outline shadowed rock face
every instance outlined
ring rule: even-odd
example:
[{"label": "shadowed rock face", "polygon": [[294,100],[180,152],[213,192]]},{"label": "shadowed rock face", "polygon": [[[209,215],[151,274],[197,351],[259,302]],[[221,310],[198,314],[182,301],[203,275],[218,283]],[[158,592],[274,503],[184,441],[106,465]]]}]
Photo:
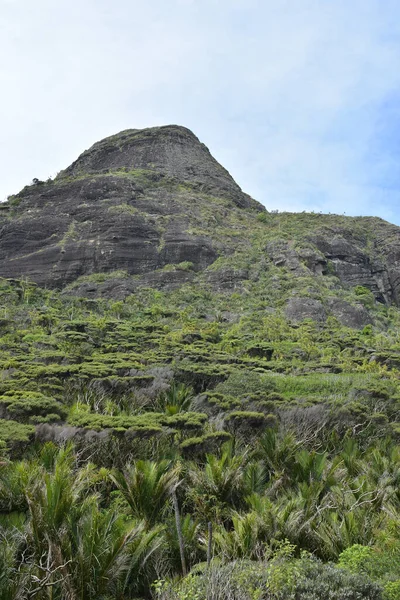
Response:
[{"label": "shadowed rock face", "polygon": [[[400,304],[400,228],[376,218],[365,217],[356,219],[348,218],[348,225],[335,225],[328,228],[324,227],[315,232],[310,223],[310,230],[298,244],[281,239],[275,239],[266,245],[265,252],[274,265],[285,268],[298,277],[335,275],[345,288],[362,286],[370,290],[378,301],[387,304]],[[314,310],[305,305],[301,309],[304,313]],[[361,324],[363,319],[359,314],[358,320]],[[296,307],[294,313],[298,312],[301,308]],[[323,320],[321,314],[316,320]],[[289,314],[293,310],[289,305]],[[349,316],[349,323],[354,318]],[[344,316],[340,320],[347,320]],[[309,318],[313,318],[310,313]]]},{"label": "shadowed rock face", "polygon": [[217,198],[227,212],[238,209],[264,210],[259,204],[243,193],[228,173],[190,131],[182,127],[169,126],[142,130],[128,130],[97,143],[84,153],[52,182],[41,183],[24,188],[12,201],[10,211],[2,210],[0,214],[0,276],[7,277],[27,276],[40,285],[60,288],[84,275],[122,270],[132,275],[142,275],[163,268],[166,264],[192,263],[195,271],[201,270],[214,261],[224,249],[224,245],[207,233],[204,221],[213,199]]}]

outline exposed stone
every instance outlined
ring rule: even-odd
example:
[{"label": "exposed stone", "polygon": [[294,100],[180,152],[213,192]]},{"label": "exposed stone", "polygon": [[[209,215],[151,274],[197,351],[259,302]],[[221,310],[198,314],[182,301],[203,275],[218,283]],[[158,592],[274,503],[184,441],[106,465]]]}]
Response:
[{"label": "exposed stone", "polygon": [[295,297],[288,300],[285,310],[286,317],[291,321],[297,323],[307,319],[311,319],[317,322],[324,322],[326,319],[326,312],[324,306],[320,301],[311,298]]},{"label": "exposed stone", "polygon": [[223,290],[234,290],[242,287],[242,282],[248,279],[249,273],[247,269],[221,268],[223,269],[214,270],[207,272],[205,276],[206,280],[216,291]]},{"label": "exposed stone", "polygon": [[195,273],[189,271],[178,270],[174,271],[154,271],[135,278],[131,277],[111,277],[102,282],[78,282],[72,287],[65,290],[65,294],[80,297],[92,298],[101,297],[112,298],[116,300],[121,300],[134,293],[140,288],[145,287],[151,287],[168,291],[179,288],[182,285],[193,280]]},{"label": "exposed stone", "polygon": [[331,268],[331,273],[335,274],[345,286],[353,287],[357,285],[363,286],[371,290],[377,299],[383,302],[390,303],[393,299],[394,291],[390,281],[389,270],[384,257],[380,256],[377,250],[372,251],[368,244],[368,240],[355,240],[346,232],[347,238],[342,235],[337,234],[331,237],[327,233],[315,235],[310,238],[316,246],[324,255]]},{"label": "exposed stone", "polygon": [[118,170],[148,170],[163,177],[167,176],[189,184],[200,191],[231,198],[241,207],[257,207],[257,203],[241,190],[227,171],[213,158],[208,149],[190,130],[181,126],[171,125],[140,130],[131,129],[109,137],[98,142],[85,152],[69,167],[62,173],[62,177],[75,177],[88,174],[96,174]]},{"label": "exposed stone", "polygon": [[[267,271],[272,270],[268,285],[276,284],[286,294],[288,278],[331,277],[328,289],[361,286],[368,288],[379,302],[400,304],[400,228],[379,219],[306,215],[297,222],[301,230],[287,229],[279,240],[280,225],[264,238],[260,226],[268,233],[268,224],[274,225],[274,219],[256,219],[257,212],[265,209],[241,190],[229,174],[211,155],[208,149],[186,128],[173,125],[140,130],[127,130],[96,143],[53,181],[36,182],[0,206],[0,277],[15,278],[26,277],[42,286],[62,288],[78,280],[78,284],[69,292],[80,295],[122,298],[144,285],[169,290],[194,279],[202,271],[199,282],[207,284],[216,292],[243,291],[249,293],[254,283],[266,280]],[[327,309],[301,297],[296,305],[292,299],[287,306],[288,315],[294,320],[308,318],[323,321]],[[369,322],[367,311],[360,306],[338,304],[330,310],[345,324],[356,327]],[[219,257],[232,257],[239,247],[241,255],[237,263],[233,260],[212,269],[207,268]],[[86,277],[97,273],[108,274],[109,280],[93,282]],[[258,259],[249,263],[246,255],[257,247]],[[286,283],[282,287],[276,268],[285,270]],[[314,295],[315,289],[308,284],[301,290]],[[251,237],[253,227],[258,237]]]},{"label": "exposed stone", "polygon": [[276,240],[268,243],[265,249],[267,254],[276,266],[285,267],[291,271],[296,275],[324,275],[327,271],[327,260],[325,256],[315,248],[307,247],[294,247],[291,243],[280,240]]},{"label": "exposed stone", "polygon": [[210,195],[223,199],[223,214],[236,209],[264,210],[262,206],[243,193],[226,170],[213,158],[206,147],[187,129],[175,126],[141,130],[129,130],[101,141],[85,152],[53,182],[36,184],[23,189],[13,203],[10,218],[0,216],[0,277],[27,277],[41,285],[61,288],[84,275],[122,270],[131,275],[149,274],[171,263],[191,262],[195,271],[202,270],[214,261],[225,247],[217,240],[190,232],[190,224],[199,222],[205,230],[204,214],[209,214]]},{"label": "exposed stone", "polygon": [[373,323],[371,316],[365,307],[361,304],[353,305],[341,299],[336,298],[328,299],[326,308],[319,300],[310,298],[294,297],[289,300],[285,308],[285,314],[290,321],[297,323],[307,319],[311,319],[319,323],[324,322],[330,313],[337,318],[342,325],[352,328],[361,329],[367,325]]},{"label": "exposed stone", "polygon": [[275,240],[268,243],[265,249],[267,255],[275,266],[286,268],[296,276],[313,275],[321,276],[335,275],[345,287],[363,286],[371,290],[377,300],[384,303],[389,304],[394,301],[398,304],[400,299],[400,229],[381,220],[364,218],[364,230],[360,229],[358,237],[353,230],[337,227],[335,231],[320,230],[308,236],[308,245],[303,246],[284,240]]},{"label": "exposed stone", "polygon": [[339,320],[342,325],[353,328],[360,329],[373,322],[371,316],[365,307],[361,304],[353,305],[340,299],[333,299],[328,301],[329,308],[333,315]]}]

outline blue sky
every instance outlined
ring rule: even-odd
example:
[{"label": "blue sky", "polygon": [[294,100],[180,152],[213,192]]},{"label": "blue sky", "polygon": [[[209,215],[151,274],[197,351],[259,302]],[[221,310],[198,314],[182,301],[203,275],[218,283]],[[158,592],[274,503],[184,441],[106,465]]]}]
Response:
[{"label": "blue sky", "polygon": [[79,154],[97,140],[123,129],[175,123],[190,127],[245,190],[271,210],[318,211],[352,215],[378,215],[400,225],[400,3],[396,0],[179,0],[35,0],[0,0],[1,131],[0,164],[0,200],[20,189],[34,177],[44,179],[70,164]]}]

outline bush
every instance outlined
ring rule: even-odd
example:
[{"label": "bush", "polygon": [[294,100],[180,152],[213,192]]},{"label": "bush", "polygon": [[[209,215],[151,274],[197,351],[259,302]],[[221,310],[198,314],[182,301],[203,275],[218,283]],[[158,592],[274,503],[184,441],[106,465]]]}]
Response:
[{"label": "bush", "polygon": [[14,419],[18,419],[24,422],[40,422],[52,420],[58,421],[66,416],[66,411],[60,403],[53,399],[46,396],[39,392],[18,390],[11,391],[0,397],[0,409],[2,416]]},{"label": "bush", "polygon": [[384,587],[384,600],[400,600],[400,580],[396,580],[398,581],[394,581],[386,583]]},{"label": "bush", "polygon": [[296,587],[296,593],[294,597],[298,600],[363,600],[382,600],[382,590],[380,586],[369,579],[364,575],[355,575],[338,568],[334,565],[330,564],[325,565],[319,561],[307,559],[303,562],[303,575]]},{"label": "bush", "polygon": [[234,433],[253,434],[263,430],[267,427],[274,427],[277,423],[277,419],[273,414],[265,415],[264,413],[249,411],[232,411],[226,418],[227,427]]},{"label": "bush", "polygon": [[[304,600],[383,600],[381,587],[364,576],[353,575],[330,564],[325,565],[319,561],[310,558],[296,559],[275,556],[271,563],[247,561],[237,561],[223,565],[215,564],[208,570],[202,572],[199,568],[178,583],[168,582],[158,582],[155,587],[157,600]],[[393,600],[398,598],[393,595]]]},{"label": "bush", "polygon": [[185,458],[193,458],[203,456],[210,453],[215,453],[220,448],[223,443],[227,442],[231,439],[231,435],[227,432],[223,431],[215,431],[217,432],[210,433],[203,436],[189,438],[180,444],[180,450]]},{"label": "bush", "polygon": [[12,420],[0,419],[0,455],[6,455],[6,449],[10,449],[13,454],[14,451],[18,453],[27,446],[33,438],[36,429],[32,425],[22,424]]},{"label": "bush", "polygon": [[363,546],[359,544],[355,544],[342,552],[339,557],[338,566],[347,570],[351,573],[370,572],[374,559],[374,550],[368,546]]},{"label": "bush", "polygon": [[382,530],[381,535],[383,542],[390,542],[378,547],[369,547],[356,544],[346,549],[339,557],[338,566],[351,572],[361,575],[366,574],[374,580],[380,583],[384,587],[384,600],[400,600],[400,580],[398,579],[400,575],[400,545],[397,537],[390,541],[389,530]]}]

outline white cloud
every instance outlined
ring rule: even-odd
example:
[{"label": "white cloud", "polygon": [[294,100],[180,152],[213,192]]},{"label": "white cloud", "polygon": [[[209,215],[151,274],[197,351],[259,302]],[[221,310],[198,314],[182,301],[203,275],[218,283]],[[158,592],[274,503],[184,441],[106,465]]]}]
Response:
[{"label": "white cloud", "polygon": [[3,92],[1,96],[2,132],[0,197],[17,191],[34,177],[46,178],[73,161],[77,154],[99,138],[125,128],[175,122],[191,127],[246,190],[270,208],[368,214],[372,212],[400,221],[393,208],[398,189],[385,190],[385,177],[393,178],[398,171],[398,151],[385,140],[386,102],[400,87],[400,7],[393,0],[334,0],[180,0],[144,2],[124,0],[67,0],[0,1],[0,62]]}]

